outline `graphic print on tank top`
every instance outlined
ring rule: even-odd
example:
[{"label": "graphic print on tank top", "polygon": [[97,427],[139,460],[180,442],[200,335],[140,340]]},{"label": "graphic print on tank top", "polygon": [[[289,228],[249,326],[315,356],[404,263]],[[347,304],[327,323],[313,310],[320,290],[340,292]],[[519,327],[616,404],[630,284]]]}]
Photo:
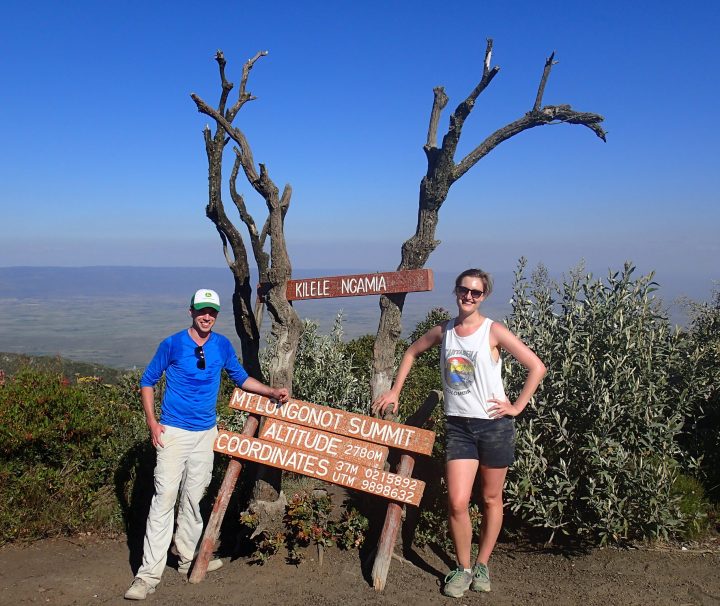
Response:
[{"label": "graphic print on tank top", "polygon": [[455,395],[459,396],[468,394],[475,380],[475,360],[477,352],[461,350],[448,350],[447,353],[445,369],[445,380],[447,388]]}]

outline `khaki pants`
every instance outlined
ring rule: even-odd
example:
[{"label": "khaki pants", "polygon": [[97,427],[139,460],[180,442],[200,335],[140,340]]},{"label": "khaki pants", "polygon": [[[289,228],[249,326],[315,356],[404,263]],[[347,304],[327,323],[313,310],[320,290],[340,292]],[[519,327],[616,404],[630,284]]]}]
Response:
[{"label": "khaki pants", "polygon": [[173,519],[175,506],[179,492],[180,498],[174,544],[182,564],[192,561],[203,530],[203,524],[199,504],[211,479],[214,458],[213,445],[218,432],[216,427],[203,431],[190,431],[167,426],[162,436],[163,447],[157,446],[157,459],[154,475],[155,493],[152,500],[147,522],[143,550],[143,561],[135,577],[143,579],[149,586],[155,587],[159,582],[167,560],[167,552],[173,537]]}]

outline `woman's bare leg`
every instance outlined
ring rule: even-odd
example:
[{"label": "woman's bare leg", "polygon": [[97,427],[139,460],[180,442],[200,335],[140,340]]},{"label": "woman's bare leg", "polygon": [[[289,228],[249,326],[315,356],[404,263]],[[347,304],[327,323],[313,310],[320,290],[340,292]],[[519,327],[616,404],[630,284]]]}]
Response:
[{"label": "woman's bare leg", "polygon": [[503,516],[503,502],[502,493],[508,468],[492,468],[480,465],[481,490],[483,506],[483,513],[480,534],[479,548],[477,562],[486,565],[494,548],[502,526]]},{"label": "woman's bare leg", "polygon": [[468,509],[474,481],[478,468],[479,462],[474,459],[455,459],[447,462],[446,470],[447,476],[449,521],[450,533],[455,546],[458,564],[464,568],[471,568],[470,558],[471,556],[472,528]]}]

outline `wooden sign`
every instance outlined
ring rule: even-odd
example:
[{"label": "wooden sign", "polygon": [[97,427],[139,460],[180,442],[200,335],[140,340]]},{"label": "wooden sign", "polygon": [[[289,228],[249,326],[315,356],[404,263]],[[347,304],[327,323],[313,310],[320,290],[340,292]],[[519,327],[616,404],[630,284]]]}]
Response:
[{"label": "wooden sign", "polygon": [[395,474],[379,469],[375,469],[330,456],[295,449],[279,444],[220,429],[216,440],[214,450],[235,457],[290,471],[408,504],[418,505],[426,484],[420,480]]},{"label": "wooden sign", "polygon": [[375,273],[325,277],[288,281],[286,295],[287,301],[296,300],[389,294],[391,293],[429,291],[433,289],[434,283],[432,269],[419,269],[394,272]]},{"label": "wooden sign", "polygon": [[258,437],[265,440],[310,452],[342,459],[346,461],[378,469],[383,467],[389,451],[387,447],[374,444],[334,434],[273,419],[267,419]]},{"label": "wooden sign", "polygon": [[434,432],[393,422],[293,399],[283,404],[259,395],[251,393],[235,388],[229,404],[231,408],[289,421],[295,424],[322,430],[366,441],[427,455],[431,454],[435,436]]},{"label": "wooden sign", "polygon": [[[215,445],[215,450],[232,456],[210,516],[192,572],[189,578],[190,583],[199,583],[205,576],[218,537],[221,524],[242,466],[238,458],[245,458],[295,471],[390,499],[372,573],[375,590],[383,590],[395,545],[402,512],[401,503],[419,505],[425,486],[423,482],[410,477],[414,464],[414,455],[407,453],[401,455],[396,474],[323,455],[330,450],[330,443],[308,437],[309,441],[288,435],[284,437],[280,428],[294,426],[274,419],[267,419],[266,423],[277,428],[266,433],[281,441],[296,441],[299,445],[315,448],[316,452],[295,450],[282,444],[276,444],[252,437],[258,429],[258,416],[250,414],[247,418],[241,434],[220,430]],[[441,396],[440,392],[433,390],[422,406],[406,421],[414,426],[425,424]],[[240,398],[244,392],[232,394]],[[319,414],[324,414],[323,407],[314,407],[321,410]]]}]

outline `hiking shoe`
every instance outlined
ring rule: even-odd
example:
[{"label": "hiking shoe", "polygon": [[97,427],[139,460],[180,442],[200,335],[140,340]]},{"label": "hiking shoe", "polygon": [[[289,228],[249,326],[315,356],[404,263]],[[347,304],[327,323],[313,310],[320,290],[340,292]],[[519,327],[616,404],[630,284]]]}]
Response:
[{"label": "hiking shoe", "polygon": [[147,584],[143,579],[136,577],[128,590],[124,593],[124,598],[130,600],[142,600],[146,599],[147,595],[151,594],[155,592],[155,588]]},{"label": "hiking shoe", "polygon": [[[223,566],[223,561],[218,558],[214,558],[208,562],[207,572],[211,572],[217,570]],[[188,575],[192,564],[191,560],[190,562],[178,564],[178,572],[184,575]]]},{"label": "hiking shoe", "polygon": [[441,592],[446,596],[459,598],[462,597],[469,588],[473,580],[473,575],[467,572],[462,568],[457,568],[449,573],[444,580],[444,586]]},{"label": "hiking shoe", "polygon": [[470,588],[474,591],[483,592],[487,592],[491,591],[488,567],[478,562],[473,568],[472,575],[472,582]]}]

